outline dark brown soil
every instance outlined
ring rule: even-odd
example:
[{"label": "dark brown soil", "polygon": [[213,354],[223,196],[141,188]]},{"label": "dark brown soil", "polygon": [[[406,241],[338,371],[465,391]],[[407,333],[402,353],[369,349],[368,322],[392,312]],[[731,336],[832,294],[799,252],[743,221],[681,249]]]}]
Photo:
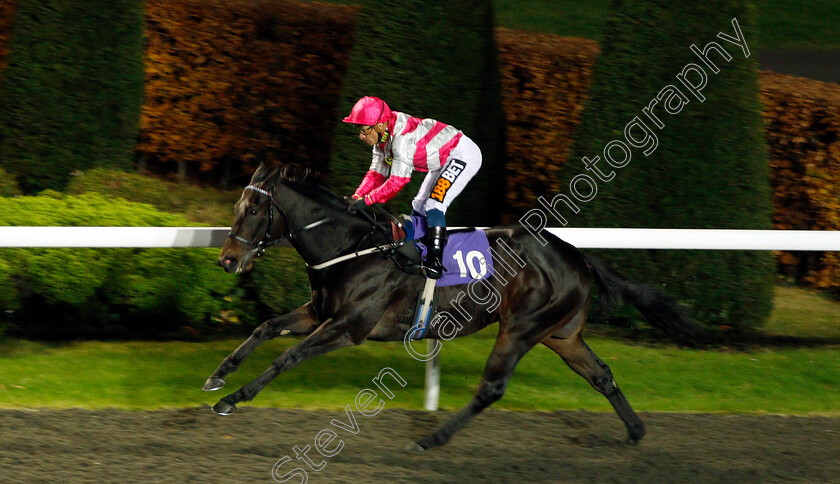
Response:
[{"label": "dark brown soil", "polygon": [[[112,410],[0,411],[0,482],[272,482],[272,466],[285,455],[295,458],[293,447],[312,446],[318,431],[334,428],[345,445],[335,457],[323,458],[313,448],[308,454],[316,464],[327,464],[318,473],[296,459],[280,468],[280,476],[296,467],[307,468],[309,482],[449,482],[586,483],[625,482],[663,483],[840,482],[840,418],[687,414],[641,414],[649,433],[638,446],[627,446],[623,426],[614,414],[571,411],[548,413],[516,413],[490,410],[477,418],[444,447],[418,454],[401,450],[411,440],[422,436],[449,415],[389,409],[370,419],[357,414],[359,430],[355,436],[330,424],[331,419],[349,420],[343,412],[261,409],[244,406],[230,417],[214,416],[208,408],[135,412]],[[287,482],[303,482],[292,476]]]}]

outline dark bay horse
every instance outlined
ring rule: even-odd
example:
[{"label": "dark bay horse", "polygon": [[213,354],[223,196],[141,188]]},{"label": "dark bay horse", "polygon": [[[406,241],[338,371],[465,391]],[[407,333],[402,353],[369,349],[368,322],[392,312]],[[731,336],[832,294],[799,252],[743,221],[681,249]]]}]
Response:
[{"label": "dark bay horse", "polygon": [[[288,239],[307,264],[312,300],[296,310],[261,324],[208,378],[203,390],[216,390],[224,386],[224,377],[237,369],[247,355],[261,343],[280,334],[307,335],[303,341],[283,352],[258,378],[223,398],[212,408],[217,414],[232,414],[237,403],[250,400],[277,375],[311,357],[367,341],[401,341],[411,328],[417,297],[426,279],[403,272],[393,261],[379,254],[363,255],[323,268],[312,268],[326,261],[385,242],[384,231],[372,230],[372,222],[347,210],[346,202],[311,179],[311,173],[287,166],[271,169],[260,166],[236,205],[231,235],[221,251],[219,263],[227,272],[242,272],[252,269],[253,258],[278,239]],[[543,234],[549,243],[544,246],[520,226],[497,227],[486,231],[493,254],[496,274],[484,280],[483,292],[476,290],[464,298],[464,286],[447,286],[436,289],[437,311],[459,316],[459,336],[469,335],[498,320],[498,336],[487,363],[482,380],[472,400],[437,431],[416,444],[423,449],[444,445],[461,427],[490,404],[501,398],[518,361],[539,342],[552,349],[575,371],[608,399],[628,429],[630,444],[645,436],[645,428],[614,380],[609,367],[586,345],[581,334],[589,312],[593,286],[598,286],[602,300],[633,303],[651,323],[676,336],[693,332],[693,326],[670,300],[647,286],[627,281],[600,262],[548,233]],[[428,327],[426,338],[449,339],[453,336],[441,333],[443,324]]]}]

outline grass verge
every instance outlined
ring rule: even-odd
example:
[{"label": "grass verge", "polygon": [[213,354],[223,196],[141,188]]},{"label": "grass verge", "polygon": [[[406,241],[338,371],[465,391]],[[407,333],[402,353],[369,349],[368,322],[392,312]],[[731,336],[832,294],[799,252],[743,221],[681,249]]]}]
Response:
[{"label": "grass verge", "polygon": [[827,296],[818,291],[791,286],[776,286],[774,297],[774,307],[770,317],[763,327],[762,333],[769,337],[831,340],[840,342],[840,302],[834,301]]},{"label": "grass verge", "polygon": [[[281,351],[295,343],[295,339],[283,338],[265,343],[228,380],[227,388],[213,394],[199,391],[205,379],[240,340],[228,340],[205,343],[162,342],[84,342],[49,344],[18,340],[5,341],[0,348],[0,408],[105,408],[146,409],[211,405],[221,397],[258,376]],[[840,407],[836,398],[840,384],[840,354],[836,347],[761,349],[753,351],[697,350],[668,346],[634,345],[593,336],[588,343],[612,369],[616,379],[635,408],[642,411],[810,414],[839,415]],[[392,367],[409,383],[405,388],[393,387],[395,397],[387,407],[422,408],[424,365],[410,357],[400,343],[369,343],[313,359],[278,377],[249,405],[285,408],[337,409],[351,403],[361,388],[373,388],[371,381],[383,367]],[[549,350],[539,345],[520,362],[506,395],[494,408],[533,411],[572,409],[611,411],[608,403]],[[480,379],[496,331],[495,325],[474,336],[443,343],[441,407],[456,410],[470,399]]]}]

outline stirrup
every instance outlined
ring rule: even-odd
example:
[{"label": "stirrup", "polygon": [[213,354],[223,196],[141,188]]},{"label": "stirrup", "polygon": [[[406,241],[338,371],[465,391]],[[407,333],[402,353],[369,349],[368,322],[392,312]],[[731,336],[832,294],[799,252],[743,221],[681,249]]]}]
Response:
[{"label": "stirrup", "polygon": [[404,272],[413,275],[419,275],[424,277],[428,279],[440,279],[443,275],[443,271],[436,271],[431,267],[426,265],[422,264],[408,264],[401,266]]},{"label": "stirrup", "polygon": [[432,279],[440,279],[443,275],[443,266],[440,264],[426,266],[421,264],[419,267],[425,277]]}]

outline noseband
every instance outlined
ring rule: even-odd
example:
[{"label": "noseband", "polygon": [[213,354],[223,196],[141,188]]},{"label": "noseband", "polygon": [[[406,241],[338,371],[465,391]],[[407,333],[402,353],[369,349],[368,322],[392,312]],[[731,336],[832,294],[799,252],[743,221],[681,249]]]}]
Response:
[{"label": "noseband", "polygon": [[[253,185],[248,185],[244,190],[252,190],[266,196],[270,203],[267,214],[264,218],[267,222],[265,234],[260,241],[246,239],[236,234],[231,230],[227,237],[253,248],[248,254],[249,258],[261,256],[269,247],[276,245],[286,240],[294,240],[295,234],[315,228],[330,221],[328,216],[294,231],[290,231],[287,217],[284,212],[276,202],[271,192]],[[352,253],[332,259],[326,262],[311,266],[307,263],[307,267],[318,270],[322,269],[346,260],[373,253],[382,252],[393,254],[396,249],[403,245],[405,241],[393,242],[362,250],[357,249]],[[272,240],[271,229],[274,219],[273,215],[275,208],[283,219],[286,230],[280,237]],[[370,237],[375,230],[384,230],[375,221],[371,215],[364,211],[359,212],[371,224],[371,230],[357,245],[361,244],[365,238]]]},{"label": "noseband", "polygon": [[[271,192],[253,185],[248,185],[244,190],[252,190],[266,196],[270,203],[267,215],[263,217],[267,222],[264,237],[259,241],[246,239],[236,234],[231,230],[227,237],[253,248],[248,256],[261,256],[267,248],[279,244],[286,240],[293,240],[295,234],[312,229],[329,221],[328,217],[321,219],[293,232],[289,230],[288,220],[284,212],[275,201]],[[279,238],[272,240],[271,229],[273,225],[274,217],[273,213],[275,208],[283,219],[286,230]]]}]

